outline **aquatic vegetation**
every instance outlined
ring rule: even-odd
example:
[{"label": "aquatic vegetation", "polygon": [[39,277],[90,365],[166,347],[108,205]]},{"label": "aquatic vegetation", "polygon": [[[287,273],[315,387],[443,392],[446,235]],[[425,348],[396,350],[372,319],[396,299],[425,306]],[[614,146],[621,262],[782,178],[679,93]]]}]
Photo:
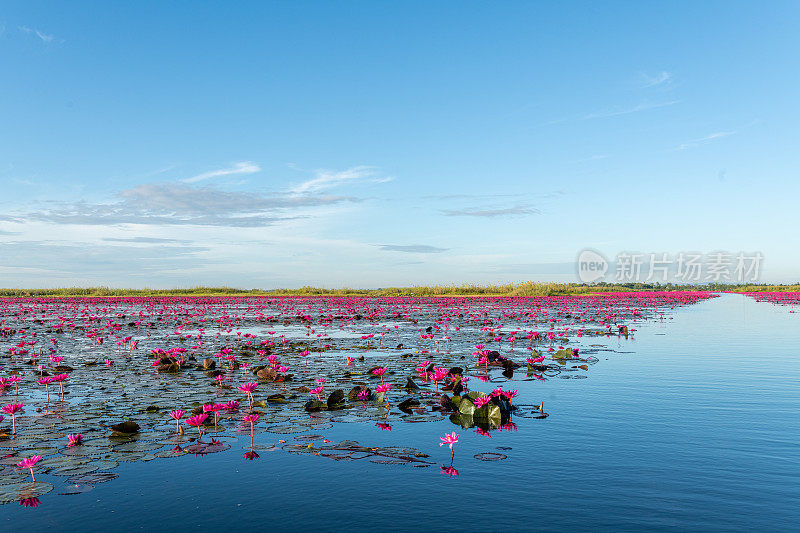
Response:
[{"label": "aquatic vegetation", "polygon": [[[397,425],[426,423],[471,428],[459,439],[482,439],[508,431],[525,431],[545,416],[540,392],[548,379],[586,377],[601,355],[615,352],[614,344],[634,340],[639,321],[659,319],[672,309],[714,296],[709,293],[626,293],[536,298],[222,298],[200,297],[84,298],[21,298],[0,302],[0,359],[0,394],[20,394],[20,403],[8,404],[2,411],[13,418],[7,445],[23,453],[42,455],[35,472],[81,485],[114,480],[118,464],[200,456],[230,450],[230,439],[251,439],[243,458],[254,461],[267,448],[340,460],[368,458],[368,462],[424,468],[434,465],[420,449],[362,446],[349,440],[335,445],[323,438],[329,428],[368,422],[369,429],[398,439]],[[31,343],[35,333],[52,348],[48,365],[39,367],[47,354]],[[303,444],[261,444],[260,440],[295,435]],[[451,458],[448,475],[459,475],[452,465],[458,435],[449,443]],[[51,404],[48,384],[59,383],[59,401]],[[247,412],[237,413],[243,393],[249,399]],[[213,422],[214,436],[210,443],[200,440]],[[197,435],[183,435],[182,423],[197,428]],[[32,415],[15,420],[24,403]],[[75,494],[71,483],[61,492]],[[489,394],[467,389],[483,387]]]},{"label": "aquatic vegetation", "polygon": [[476,408],[480,408],[487,404],[491,402],[491,397],[487,396],[481,396],[477,398],[476,397],[474,401],[473,402]]},{"label": "aquatic vegetation", "polygon": [[202,438],[202,427],[205,421],[209,417],[204,412],[203,414],[195,415],[185,420],[185,423],[191,426],[198,428],[199,438]]},{"label": "aquatic vegetation", "polygon": [[375,375],[380,377],[381,381],[382,384],[383,382],[383,377],[386,372],[388,369],[385,367],[381,367],[373,369],[372,369],[371,373]]},{"label": "aquatic vegetation", "polygon": [[744,292],[745,295],[759,302],[767,302],[779,306],[790,306],[790,314],[795,312],[794,306],[800,306],[800,291],[760,291],[758,292]]},{"label": "aquatic vegetation", "polygon": [[247,394],[249,403],[250,411],[253,407],[253,397],[252,393],[258,388],[258,384],[254,382],[250,382],[237,386],[239,390]]},{"label": "aquatic vegetation", "polygon": [[53,381],[53,377],[46,377],[38,380],[39,385],[40,384],[45,385],[47,397],[47,404],[49,405],[50,398],[49,395],[49,384]]},{"label": "aquatic vegetation", "polygon": [[183,410],[177,409],[178,410],[173,410],[169,413],[172,418],[176,421],[176,434],[181,432],[180,431],[180,422],[182,418],[185,413]]},{"label": "aquatic vegetation", "polygon": [[33,455],[32,457],[26,458],[21,461],[17,463],[17,467],[21,469],[29,469],[31,474],[32,479],[35,483],[35,476],[33,471],[33,467],[42,459],[42,455]]},{"label": "aquatic vegetation", "polygon": [[72,447],[80,445],[83,443],[84,435],[82,434],[67,434],[68,442],[67,446]]},{"label": "aquatic vegetation", "polygon": [[250,428],[251,436],[252,437],[255,422],[257,422],[260,417],[261,416],[256,414],[252,414],[244,417],[244,422],[246,422],[250,424]]},{"label": "aquatic vegetation", "polygon": [[441,441],[439,445],[441,446],[445,445],[445,444],[449,446],[451,453],[451,467],[452,465],[452,461],[454,457],[454,452],[453,445],[459,442],[459,435],[454,432],[450,434],[446,434],[442,437],[439,437]]},{"label": "aquatic vegetation", "polygon": [[[52,377],[52,382],[57,382],[59,385],[59,400],[63,402],[64,391],[63,386],[65,381],[69,378],[69,374],[64,373],[62,374],[57,374]],[[61,360],[63,358],[53,358]]]},{"label": "aquatic vegetation", "polygon": [[12,419],[12,433],[16,433],[16,413],[20,411],[25,406],[22,404],[7,404],[2,408],[2,412],[11,415]]}]

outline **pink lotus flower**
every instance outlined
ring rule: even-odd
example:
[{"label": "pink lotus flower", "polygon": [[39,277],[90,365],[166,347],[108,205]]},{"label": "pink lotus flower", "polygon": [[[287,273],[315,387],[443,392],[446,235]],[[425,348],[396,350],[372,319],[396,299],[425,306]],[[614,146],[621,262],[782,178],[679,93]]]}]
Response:
[{"label": "pink lotus flower", "polygon": [[311,389],[308,394],[315,395],[320,399],[320,395],[322,394],[323,390],[323,388],[321,387],[316,387],[318,388]]},{"label": "pink lotus flower", "polygon": [[179,433],[179,424],[181,419],[185,413],[183,410],[177,409],[179,410],[174,410],[170,412],[170,416],[176,421],[176,433]]},{"label": "pink lotus flower", "polygon": [[64,395],[63,386],[64,382],[69,378],[69,373],[63,373],[55,375],[51,378],[52,382],[57,382],[59,385],[59,394],[61,399],[63,400],[63,393]]},{"label": "pink lotus flower", "polygon": [[17,467],[21,469],[25,469],[26,468],[30,469],[32,479],[35,483],[35,477],[33,471],[33,466],[37,463],[42,459],[42,455],[34,455],[34,456],[22,460],[21,462],[17,463]]},{"label": "pink lotus flower", "polygon": [[208,417],[204,412],[203,414],[195,415],[187,419],[185,423],[191,426],[197,427],[201,439],[202,437],[202,432],[201,428]]},{"label": "pink lotus flower", "polygon": [[252,411],[252,405],[253,401],[252,394],[254,390],[258,387],[258,384],[254,382],[249,382],[238,386],[238,389],[248,395],[249,406]]},{"label": "pink lotus flower", "polygon": [[446,378],[448,374],[447,370],[443,368],[434,368],[433,380],[436,381],[440,381]]},{"label": "pink lotus flower", "polygon": [[442,437],[440,437],[441,443],[440,441],[440,446],[447,444],[453,452],[453,445],[459,441],[459,435],[454,432],[450,434],[446,434]]},{"label": "pink lotus flower", "polygon": [[16,413],[20,411],[24,406],[23,404],[8,404],[2,408],[2,412],[3,412],[12,416],[12,433],[16,434],[15,433],[15,417]]},{"label": "pink lotus flower", "polygon": [[438,390],[438,383],[446,378],[448,374],[448,370],[441,368],[436,368],[435,366],[433,374],[431,378],[434,382],[436,386],[436,390]]},{"label": "pink lotus flower", "polygon": [[68,441],[68,447],[72,447],[83,444],[84,435],[82,434],[69,434],[67,435]]},{"label": "pink lotus flower", "polygon": [[238,389],[245,393],[250,394],[258,387],[258,384],[254,382],[250,382],[242,384],[238,388]]},{"label": "pink lotus flower", "polygon": [[390,384],[383,384],[376,386],[375,391],[378,393],[385,393],[392,389],[392,385]]},{"label": "pink lotus flower", "polygon": [[370,392],[366,389],[362,389],[364,390],[359,391],[357,395],[357,399],[364,401],[368,400],[370,396]]},{"label": "pink lotus flower", "polygon": [[203,405],[203,412],[214,412],[214,426],[217,426],[218,417],[218,413],[225,408],[225,405],[220,403],[212,403]]},{"label": "pink lotus flower", "polygon": [[490,403],[491,399],[489,396],[478,396],[474,401],[475,407],[480,408],[484,406],[489,403]]},{"label": "pink lotus flower", "polygon": [[22,409],[25,406],[22,404],[8,404],[2,408],[2,411],[7,414],[13,415]]}]

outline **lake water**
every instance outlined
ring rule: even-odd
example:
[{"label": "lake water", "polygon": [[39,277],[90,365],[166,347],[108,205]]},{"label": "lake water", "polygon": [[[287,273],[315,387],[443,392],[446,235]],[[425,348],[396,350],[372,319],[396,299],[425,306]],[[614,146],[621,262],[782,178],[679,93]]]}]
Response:
[{"label": "lake water", "polygon": [[[0,528],[4,531],[82,530],[221,530],[251,528],[278,531],[303,530],[496,531],[500,530],[715,531],[800,531],[800,313],[738,295],[724,295],[671,311],[667,318],[639,322],[631,339],[612,338],[609,352],[600,352],[586,379],[553,379],[508,383],[519,390],[518,404],[544,404],[548,419],[516,418],[517,431],[492,431],[490,439],[444,421],[413,424],[396,423],[387,432],[370,423],[336,424],[320,433],[334,442],[348,438],[369,446],[412,446],[428,454],[438,465],[424,468],[357,461],[337,461],[280,450],[259,450],[260,458],[249,462],[242,457],[251,438],[230,439],[233,451],[118,465],[116,481],[97,484],[91,492],[70,496],[45,496],[38,508],[25,508],[16,504],[0,505]],[[438,466],[451,462],[448,448],[438,446],[440,435],[455,430],[461,434],[453,463],[459,476],[444,475]],[[255,434],[255,443],[274,443],[277,437],[292,442],[293,435]],[[486,452],[506,454],[505,461],[479,461],[473,455]]]}]

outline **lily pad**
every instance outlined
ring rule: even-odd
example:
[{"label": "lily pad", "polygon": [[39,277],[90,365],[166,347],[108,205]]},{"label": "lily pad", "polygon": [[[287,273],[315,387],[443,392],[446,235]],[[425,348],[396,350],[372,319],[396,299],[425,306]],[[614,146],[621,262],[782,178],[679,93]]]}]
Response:
[{"label": "lily pad", "polygon": [[41,496],[48,493],[54,489],[53,485],[49,483],[40,481],[27,481],[4,485],[0,485],[0,503],[8,503],[27,498],[31,498]]}]

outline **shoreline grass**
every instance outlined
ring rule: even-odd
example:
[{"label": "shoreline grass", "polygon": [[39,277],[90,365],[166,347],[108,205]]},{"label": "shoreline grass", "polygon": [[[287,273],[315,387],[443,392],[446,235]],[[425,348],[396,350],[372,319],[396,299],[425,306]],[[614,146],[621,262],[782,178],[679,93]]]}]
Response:
[{"label": "shoreline grass", "polygon": [[487,285],[447,285],[396,287],[365,289],[342,288],[328,289],[308,286],[295,289],[245,289],[229,287],[202,287],[162,289],[140,288],[82,287],[42,289],[0,289],[0,297],[112,297],[197,296],[265,296],[269,297],[292,296],[341,296],[364,297],[465,297],[469,296],[502,297],[515,297],[582,295],[597,293],[641,291],[684,291],[688,290],[742,292],[800,292],[800,284],[784,285],[754,284],[708,284],[686,285],[630,283],[626,284],[591,284],[522,282],[518,283]]}]

